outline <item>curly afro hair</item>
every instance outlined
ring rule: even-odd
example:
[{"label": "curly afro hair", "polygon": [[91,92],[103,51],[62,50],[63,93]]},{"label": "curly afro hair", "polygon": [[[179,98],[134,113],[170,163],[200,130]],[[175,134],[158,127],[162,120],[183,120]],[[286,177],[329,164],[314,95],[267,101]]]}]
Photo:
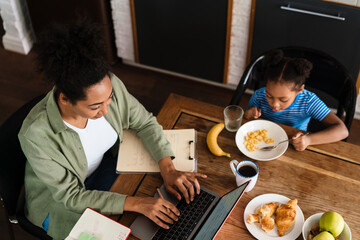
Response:
[{"label": "curly afro hair", "polygon": [[265,78],[268,81],[290,83],[294,83],[294,90],[298,90],[305,82],[309,76],[313,66],[311,62],[303,58],[289,58],[285,57],[282,50],[277,49],[271,51],[265,56],[264,63],[266,67]]},{"label": "curly afro hair", "polygon": [[104,45],[101,32],[101,28],[88,20],[78,20],[75,24],[70,25],[54,23],[39,36],[35,49],[37,53],[37,58],[38,70],[44,74],[46,80],[55,86],[55,97],[57,100],[61,92],[74,104],[79,100],[85,100],[86,96],[85,92],[87,88],[101,81],[107,75],[109,75],[109,67],[102,55],[104,51]]}]

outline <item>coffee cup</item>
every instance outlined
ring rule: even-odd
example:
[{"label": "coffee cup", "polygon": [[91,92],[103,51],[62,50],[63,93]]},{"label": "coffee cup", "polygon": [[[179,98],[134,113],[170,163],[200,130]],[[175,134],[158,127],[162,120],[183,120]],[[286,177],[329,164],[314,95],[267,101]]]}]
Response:
[{"label": "coffee cup", "polygon": [[248,160],[246,160],[239,162],[236,160],[232,160],[230,163],[230,167],[232,171],[236,178],[237,187],[248,181],[250,181],[250,182],[246,190],[246,192],[248,192],[252,190],[256,183],[259,173],[259,169],[256,163],[252,161]]}]

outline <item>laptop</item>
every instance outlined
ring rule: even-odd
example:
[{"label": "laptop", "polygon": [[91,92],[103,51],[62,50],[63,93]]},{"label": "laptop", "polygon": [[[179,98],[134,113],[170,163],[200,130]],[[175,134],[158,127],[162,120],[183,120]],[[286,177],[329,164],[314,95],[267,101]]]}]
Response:
[{"label": "laptop", "polygon": [[[209,239],[213,239],[219,231],[232,211],[239,201],[246,189],[250,181],[248,181],[221,197],[216,193],[202,186],[201,189],[200,194],[195,196],[194,200],[188,205],[183,198],[179,201],[172,195],[166,191],[164,185],[161,186],[160,190],[164,198],[175,205],[180,210],[181,214],[178,221],[171,225],[170,224],[170,229],[164,229],[160,227],[152,221],[143,215],[139,215],[135,220],[130,227],[132,230],[132,234],[143,240],[160,239],[193,239],[198,240]],[[160,196],[156,193],[154,197],[158,197]]]}]

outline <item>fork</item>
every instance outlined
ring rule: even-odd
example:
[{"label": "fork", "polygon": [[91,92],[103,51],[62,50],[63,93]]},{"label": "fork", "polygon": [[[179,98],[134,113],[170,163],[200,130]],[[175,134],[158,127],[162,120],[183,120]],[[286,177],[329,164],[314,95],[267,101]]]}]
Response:
[{"label": "fork", "polygon": [[[269,151],[274,149],[279,145],[282,143],[292,140],[293,139],[289,139],[282,141],[277,144],[278,145],[270,146],[263,147],[259,150],[265,151]],[[303,134],[300,136],[305,136],[309,134],[309,132],[307,132]]]}]

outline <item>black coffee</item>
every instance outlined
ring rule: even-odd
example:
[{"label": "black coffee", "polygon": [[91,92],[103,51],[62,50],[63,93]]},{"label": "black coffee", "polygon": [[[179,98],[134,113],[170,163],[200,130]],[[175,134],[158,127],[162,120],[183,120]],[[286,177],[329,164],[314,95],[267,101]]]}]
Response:
[{"label": "black coffee", "polygon": [[253,177],[257,173],[255,169],[251,166],[246,165],[248,166],[243,166],[238,169],[238,171],[242,176],[249,177]]}]

